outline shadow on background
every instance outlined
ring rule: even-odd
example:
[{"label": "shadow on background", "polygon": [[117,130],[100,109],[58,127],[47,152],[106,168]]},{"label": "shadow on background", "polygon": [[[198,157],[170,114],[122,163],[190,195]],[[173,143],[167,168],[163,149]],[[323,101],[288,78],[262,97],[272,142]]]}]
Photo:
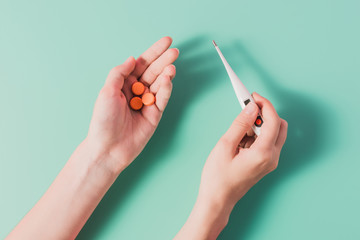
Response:
[{"label": "shadow on background", "polygon": [[[208,89],[220,82],[218,76],[224,69],[219,63],[218,57],[212,48],[212,44],[208,37],[200,36],[189,40],[177,46],[180,50],[180,55],[175,64],[177,69],[177,75],[173,82],[173,92],[166,110],[160,123],[154,135],[143,151],[139,156],[118,178],[98,206],[76,239],[91,239],[98,238],[107,224],[112,221],[115,213],[121,211],[122,205],[126,198],[140,182],[146,172],[150,171],[155,162],[164,157],[171,148],[174,143],[184,111],[188,105]],[[162,151],[160,152],[158,147],[154,146],[161,146]]]},{"label": "shadow on background", "polygon": [[[286,181],[286,177],[303,168],[317,160],[318,155],[329,149],[330,144],[329,140],[333,132],[333,117],[330,110],[327,105],[318,99],[314,99],[292,90],[284,88],[277,84],[276,80],[254,59],[242,44],[238,41],[233,46],[237,56],[243,58],[240,60],[246,66],[252,68],[259,76],[262,82],[272,95],[279,99],[281,103],[278,112],[280,116],[288,121],[289,126],[287,140],[282,151],[278,167],[275,172],[268,175],[244,196],[235,207],[230,218],[229,223],[218,239],[247,239],[254,232],[261,230],[256,227],[257,222],[261,217],[261,210],[271,193],[274,187],[282,181]],[[337,145],[333,141],[330,146]]]}]

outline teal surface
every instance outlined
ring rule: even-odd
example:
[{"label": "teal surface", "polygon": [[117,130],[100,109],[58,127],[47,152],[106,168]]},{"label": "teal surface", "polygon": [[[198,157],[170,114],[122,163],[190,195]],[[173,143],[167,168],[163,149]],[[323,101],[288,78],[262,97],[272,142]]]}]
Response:
[{"label": "teal surface", "polygon": [[171,239],[183,225],[196,199],[202,168],[210,151],[238,113],[240,108],[227,75],[211,43],[214,38],[236,72],[250,91],[257,91],[272,101],[281,116],[289,122],[288,140],[283,151],[278,169],[263,179],[241,200],[232,213],[229,224],[218,239],[293,239],[360,239],[359,225],[360,203],[359,170],[360,166],[359,147],[360,59],[359,0],[321,0],[269,1],[227,0],[212,2],[203,0],[161,1],[27,1],[1,0],[0,5],[0,203],[0,238],[4,238],[46,190],[76,147],[86,135],[95,99],[110,69],[132,55],[136,57],[160,37],[168,35],[173,37],[175,46],[180,49],[180,56],[176,63],[178,73],[174,81],[173,95],[159,127],[143,153],[118,179],[95,211],[77,239]]}]

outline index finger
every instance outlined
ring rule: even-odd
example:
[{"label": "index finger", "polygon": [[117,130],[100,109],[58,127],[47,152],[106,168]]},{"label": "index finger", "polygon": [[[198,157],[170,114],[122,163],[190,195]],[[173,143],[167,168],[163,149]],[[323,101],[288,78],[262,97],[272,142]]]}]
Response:
[{"label": "index finger", "polygon": [[262,126],[261,127],[261,132],[254,143],[253,146],[265,147],[269,147],[274,146],[279,134],[280,125],[281,123],[280,118],[277,113],[270,101],[256,93],[253,93],[253,97],[256,103],[259,107],[261,110],[262,116],[264,121]]},{"label": "index finger", "polygon": [[139,56],[140,57],[136,59],[136,64],[135,69],[132,74],[134,77],[139,78],[153,61],[154,61],[164,53],[170,46],[172,42],[172,38],[170,37],[163,37],[152,45],[152,46]]}]

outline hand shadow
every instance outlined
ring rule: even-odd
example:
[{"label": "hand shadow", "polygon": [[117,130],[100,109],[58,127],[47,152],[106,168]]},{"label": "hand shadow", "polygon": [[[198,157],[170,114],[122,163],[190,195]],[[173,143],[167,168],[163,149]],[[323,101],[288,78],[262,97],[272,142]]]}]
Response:
[{"label": "hand shadow", "polygon": [[253,187],[239,202],[235,207],[230,218],[228,226],[224,230],[219,237],[219,239],[245,239],[258,230],[256,224],[261,218],[263,207],[277,185],[284,181],[294,173],[303,169],[315,161],[317,156],[325,151],[328,153],[331,139],[331,146],[336,146],[334,135],[334,130],[339,129],[335,125],[334,117],[331,113],[330,107],[324,102],[319,99],[283,87],[277,84],[276,80],[263,68],[239,42],[234,43],[234,52],[242,57],[241,62],[254,70],[259,76],[265,86],[280,102],[278,112],[281,117],[288,121],[288,134],[286,143],[283,148],[278,167],[275,171],[267,176]]},{"label": "hand shadow", "polygon": [[[154,135],[138,158],[121,174],[100,203],[79,234],[77,239],[93,239],[99,237],[109,222],[111,222],[123,207],[122,202],[126,201],[127,196],[138,186],[141,185],[141,180],[146,173],[153,167],[158,159],[163,159],[169,152],[174,144],[176,145],[176,140],[179,129],[178,127],[187,106],[208,89],[219,83],[218,74],[224,71],[223,66],[219,64],[219,60],[217,54],[212,48],[212,43],[206,36],[200,36],[189,40],[179,45],[180,55],[175,64],[177,69],[177,74],[173,82],[173,92],[167,107],[160,123]],[[172,161],[170,155],[166,161]]]}]

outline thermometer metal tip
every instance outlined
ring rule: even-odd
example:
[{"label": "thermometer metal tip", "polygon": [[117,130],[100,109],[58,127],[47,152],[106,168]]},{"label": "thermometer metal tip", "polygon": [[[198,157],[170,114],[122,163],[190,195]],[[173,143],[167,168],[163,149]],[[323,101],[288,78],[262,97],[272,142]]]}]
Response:
[{"label": "thermometer metal tip", "polygon": [[215,41],[213,39],[212,42],[215,47],[217,47],[217,45]]}]

